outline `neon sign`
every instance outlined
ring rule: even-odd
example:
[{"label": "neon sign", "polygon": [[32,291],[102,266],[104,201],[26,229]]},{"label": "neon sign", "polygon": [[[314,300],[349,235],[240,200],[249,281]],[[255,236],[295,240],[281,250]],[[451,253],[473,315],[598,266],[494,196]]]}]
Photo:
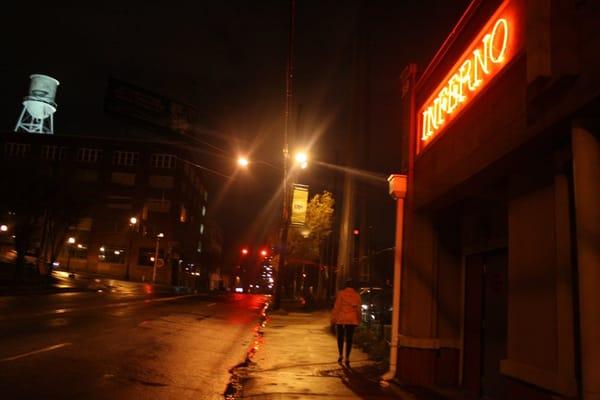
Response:
[{"label": "neon sign", "polygon": [[467,103],[475,97],[481,90],[506,64],[516,52],[517,43],[515,39],[515,29],[511,21],[515,20],[506,11],[503,6],[487,24],[475,40],[462,55],[438,87],[420,109],[418,115],[419,119],[418,132],[419,141],[418,152],[425,147],[447,126],[449,122],[459,114]]}]

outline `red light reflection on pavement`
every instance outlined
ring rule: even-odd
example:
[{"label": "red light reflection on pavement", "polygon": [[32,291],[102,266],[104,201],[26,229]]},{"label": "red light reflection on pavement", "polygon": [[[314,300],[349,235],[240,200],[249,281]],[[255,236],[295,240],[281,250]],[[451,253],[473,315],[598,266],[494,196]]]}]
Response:
[{"label": "red light reflection on pavement", "polygon": [[144,288],[145,293],[149,295],[153,293],[153,289],[152,285],[148,284],[146,284],[145,283]]}]

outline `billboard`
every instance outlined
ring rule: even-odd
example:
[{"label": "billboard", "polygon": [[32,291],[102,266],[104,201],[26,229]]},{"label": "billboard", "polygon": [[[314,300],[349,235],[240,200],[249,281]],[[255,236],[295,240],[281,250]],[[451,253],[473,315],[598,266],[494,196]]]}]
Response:
[{"label": "billboard", "polygon": [[166,97],[117,79],[110,78],[108,84],[105,99],[105,111],[109,113],[135,119],[142,122],[177,133],[184,134],[190,134],[194,123],[198,118],[198,112],[191,106],[176,102]]}]

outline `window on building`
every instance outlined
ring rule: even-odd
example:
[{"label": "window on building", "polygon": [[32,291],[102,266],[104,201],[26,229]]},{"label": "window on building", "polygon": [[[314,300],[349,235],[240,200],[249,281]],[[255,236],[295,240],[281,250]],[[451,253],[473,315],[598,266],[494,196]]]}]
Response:
[{"label": "window on building", "polygon": [[175,156],[170,154],[152,154],[151,159],[151,163],[152,167],[157,168],[174,168],[175,166]]},{"label": "window on building", "polygon": [[208,192],[205,188],[204,193],[204,201],[207,202],[208,200]]},{"label": "window on building", "polygon": [[84,182],[88,183],[93,182],[97,182],[99,178],[99,172],[95,170],[87,169],[83,169],[77,168],[79,169],[75,169],[74,173],[75,179],[79,182]]},{"label": "window on building", "polygon": [[202,206],[202,208],[201,212],[202,216],[205,216],[206,214],[206,207],[204,206]]},{"label": "window on building", "polygon": [[135,186],[136,174],[132,173],[115,172],[111,172],[111,182],[119,185],[128,186]]},{"label": "window on building", "polygon": [[59,146],[53,145],[42,145],[41,148],[41,157],[44,159],[54,161],[59,160],[59,161],[63,160],[66,152],[66,147]]},{"label": "window on building", "polygon": [[202,241],[198,241],[197,248],[197,252],[200,253],[202,252]]},{"label": "window on building", "polygon": [[202,223],[200,226],[200,230],[199,230],[201,235],[203,235],[204,231],[204,226]]},{"label": "window on building", "polygon": [[139,157],[139,152],[121,151],[114,151],[113,154],[113,164],[120,166],[134,166],[137,164]]},{"label": "window on building", "polygon": [[108,208],[128,210],[132,209],[133,198],[131,196],[113,195],[107,195],[106,198],[105,203]]},{"label": "window on building", "polygon": [[152,175],[148,177],[148,185],[153,188],[164,189],[170,189],[174,188],[175,184],[174,177],[170,176],[156,175]]},{"label": "window on building", "polygon": [[146,207],[147,211],[163,213],[169,213],[171,204],[169,200],[161,199],[155,199],[149,198],[151,199],[146,199],[145,206]]},{"label": "window on building", "polygon": [[100,159],[102,154],[102,150],[97,148],[79,148],[77,152],[77,161],[82,162],[92,163],[96,163]]},{"label": "window on building", "polygon": [[93,223],[93,218],[89,217],[81,217],[83,218],[79,218],[77,223],[76,228],[79,231],[91,231]]},{"label": "window on building", "polygon": [[30,145],[22,143],[5,143],[5,156],[9,158],[23,158],[29,155],[30,149]]},{"label": "window on building", "polygon": [[105,245],[101,245],[98,253],[98,257],[101,262],[117,264],[124,264],[126,260],[126,251],[122,247],[116,246]]},{"label": "window on building", "polygon": [[72,251],[71,256],[73,258],[82,259],[86,259],[87,257],[88,252],[88,248],[86,244],[80,243],[78,243],[72,247]]}]

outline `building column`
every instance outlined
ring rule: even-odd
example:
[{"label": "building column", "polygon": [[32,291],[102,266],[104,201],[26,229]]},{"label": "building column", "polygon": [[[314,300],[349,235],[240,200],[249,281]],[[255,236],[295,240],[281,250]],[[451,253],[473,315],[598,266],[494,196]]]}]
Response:
[{"label": "building column", "polygon": [[582,399],[587,400],[595,400],[600,399],[600,339],[600,313],[598,309],[600,301],[600,141],[597,136],[581,124],[574,124],[571,137],[572,142],[574,194],[577,249],[577,259],[579,282],[580,336],[582,383]]}]

